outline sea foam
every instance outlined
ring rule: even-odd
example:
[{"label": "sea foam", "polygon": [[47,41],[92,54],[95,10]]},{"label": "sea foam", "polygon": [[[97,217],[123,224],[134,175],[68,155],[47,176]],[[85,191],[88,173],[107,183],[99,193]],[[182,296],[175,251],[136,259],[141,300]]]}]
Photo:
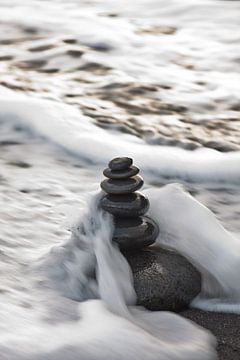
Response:
[{"label": "sea foam", "polygon": [[151,206],[149,213],[151,217],[157,221],[161,230],[158,240],[159,244],[175,250],[179,252],[183,255],[198,269],[201,274],[202,280],[202,288],[201,292],[193,301],[191,305],[204,310],[213,311],[240,313],[240,281],[238,276],[240,269],[240,239],[229,232],[221,225],[213,213],[195,199],[178,185],[171,184],[159,189],[151,189],[144,191],[150,200]]},{"label": "sea foam", "polygon": [[47,100],[34,99],[30,97],[17,95],[12,92],[12,96],[2,96],[0,103],[0,121],[6,121],[21,124],[27,128],[32,130],[49,140],[57,144],[91,164],[104,164],[113,157],[125,154],[127,148],[127,155],[134,158],[135,163],[144,171],[159,177],[172,178],[198,182],[204,181],[240,184],[240,152],[221,153],[215,150],[207,149],[200,149],[192,151],[172,147],[158,146],[150,146],[142,140],[130,135],[125,135],[104,130],[93,124],[90,118],[83,116],[79,110],[64,104]]},{"label": "sea foam", "polygon": [[[97,306],[99,315],[108,328],[115,332],[116,325],[125,337],[128,333],[128,340],[123,348],[121,341],[116,345],[114,338],[106,345],[105,351],[110,351],[118,359],[118,354],[123,354],[130,359],[140,358],[161,359],[214,359],[213,340],[209,335],[185,320],[178,316],[167,312],[151,312],[134,306],[136,300],[131,273],[128,264],[116,246],[111,242],[112,230],[112,220],[110,216],[98,208],[98,203],[101,193],[85,199],[86,203],[85,208],[73,230],[72,239],[60,247],[55,246],[45,259],[42,265],[54,288],[65,296],[80,301],[86,300],[86,293],[91,298],[97,298],[102,300],[91,302],[87,301],[85,306],[91,314]],[[187,193],[182,187],[176,184],[171,184],[159,189],[149,189],[144,192],[149,197],[151,204],[149,215],[154,218],[160,228],[160,234],[157,243],[161,246],[176,250],[187,258],[200,272],[202,276],[202,291],[193,301],[191,306],[210,311],[222,311],[236,313],[240,313],[240,283],[238,277],[240,262],[240,241],[224,229],[211,212]],[[103,337],[98,337],[98,349],[102,349],[105,327],[102,331]],[[154,340],[155,344],[148,353],[149,341]],[[84,352],[89,346],[84,344]],[[91,347],[94,353],[97,348]],[[107,321],[111,319],[111,326]],[[137,343],[141,337],[141,344]]]},{"label": "sea foam", "polygon": [[[167,312],[153,312],[134,306],[136,298],[133,286],[132,275],[128,264],[116,245],[112,244],[112,221],[111,216],[102,211],[98,206],[99,198],[103,195],[98,193],[86,199],[84,209],[77,224],[74,228],[71,239],[60,246],[55,246],[47,256],[45,256],[40,266],[50,280],[51,286],[64,295],[79,301],[84,301],[83,331],[87,331],[84,327],[84,317],[94,316],[94,324],[97,323],[94,331],[88,334],[88,342],[79,343],[74,351],[76,355],[81,348],[83,359],[98,359],[102,356],[110,356],[120,360],[123,356],[129,359],[185,359],[215,359],[214,340],[207,331],[201,329],[177,315]],[[98,329],[98,319],[104,324]],[[100,300],[87,300],[87,296]],[[87,319],[90,327],[91,320]],[[112,331],[115,335],[110,335]],[[95,346],[93,341],[97,341]]]},{"label": "sea foam", "polygon": [[[28,278],[31,277],[31,290],[25,290],[27,297],[31,296],[31,307],[22,306],[19,312],[18,303],[1,303],[0,316],[5,315],[4,321],[1,325],[0,353],[3,360],[38,360],[42,359],[51,360],[79,359],[84,360],[126,359],[133,360],[216,360],[215,343],[212,335],[190,321],[172,313],[166,312],[153,312],[134,306],[136,298],[129,266],[117,246],[112,243],[111,238],[113,229],[111,216],[107,214],[98,208],[99,197],[103,194],[97,193],[84,197],[79,219],[74,228],[70,240],[46,250],[39,256],[36,265],[36,256]],[[30,263],[33,259],[29,251],[28,258]],[[169,188],[164,189],[169,193]]]}]

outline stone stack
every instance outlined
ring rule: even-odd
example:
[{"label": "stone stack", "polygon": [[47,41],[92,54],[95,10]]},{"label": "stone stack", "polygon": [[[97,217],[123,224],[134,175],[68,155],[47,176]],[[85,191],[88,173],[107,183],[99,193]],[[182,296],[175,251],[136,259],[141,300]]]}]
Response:
[{"label": "stone stack", "polygon": [[100,205],[105,211],[110,213],[114,216],[115,230],[114,229],[113,239],[119,246],[122,251],[135,251],[150,245],[154,243],[158,235],[158,226],[152,219],[143,215],[148,211],[149,205],[149,201],[144,195],[137,191],[143,186],[143,179],[138,175],[139,171],[137,167],[132,165],[132,159],[127,157],[119,157],[110,161],[108,165],[109,167],[104,170],[103,173],[108,179],[103,180],[101,183],[101,189],[107,193],[101,200]]},{"label": "stone stack", "polygon": [[115,228],[113,236],[113,241],[117,242],[121,250],[124,254],[129,264],[132,271],[135,291],[137,296],[137,304],[145,307],[151,310],[158,310],[179,311],[187,307],[198,294],[201,289],[201,277],[197,270],[183,257],[175,252],[164,249],[156,245],[149,247],[146,246],[153,244],[158,235],[158,225],[145,215],[149,207],[149,200],[142,194],[136,191],[143,186],[143,179],[138,175],[139,169],[132,165],[132,159],[125,157],[120,158],[116,158],[109,162],[109,167],[102,172],[108,179],[103,180],[101,184],[102,189],[107,193],[101,200],[100,205],[103,209],[110,213],[114,216]]}]

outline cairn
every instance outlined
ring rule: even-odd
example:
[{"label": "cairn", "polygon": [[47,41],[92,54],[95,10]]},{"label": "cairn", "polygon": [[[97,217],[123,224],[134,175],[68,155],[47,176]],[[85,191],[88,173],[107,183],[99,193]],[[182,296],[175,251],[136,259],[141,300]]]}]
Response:
[{"label": "cairn", "polygon": [[118,157],[110,161],[108,165],[109,167],[104,170],[103,173],[107,178],[101,182],[101,187],[103,191],[107,193],[101,200],[100,205],[104,210],[112,214],[114,218],[115,229],[113,235],[113,239],[119,246],[122,251],[134,251],[148,246],[154,243],[158,235],[159,230],[157,225],[152,219],[143,215],[149,210],[149,201],[142,193],[137,192],[143,185],[143,179],[138,175],[139,170],[136,166],[132,165],[133,162],[131,158],[125,157]]}]

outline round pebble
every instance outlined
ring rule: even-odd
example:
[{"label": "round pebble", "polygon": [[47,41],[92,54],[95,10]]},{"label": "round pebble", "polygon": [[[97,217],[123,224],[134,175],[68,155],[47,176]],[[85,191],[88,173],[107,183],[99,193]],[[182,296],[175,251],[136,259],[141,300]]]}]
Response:
[{"label": "round pebble", "polygon": [[127,194],[136,191],[142,187],[144,183],[142,177],[141,177],[137,175],[137,176],[127,179],[117,180],[119,179],[106,179],[101,182],[101,188],[106,192],[110,194]]},{"label": "round pebble", "polygon": [[108,165],[111,170],[125,170],[129,168],[132,164],[133,162],[131,158],[125,157],[117,157],[110,161]]},{"label": "round pebble", "polygon": [[132,194],[114,195],[110,194],[103,197],[100,201],[101,207],[106,211],[116,216],[121,217],[137,217],[143,215],[148,211],[149,207],[149,201],[143,194],[139,193],[130,193]]},{"label": "round pebble", "polygon": [[115,229],[113,235],[113,239],[119,246],[120,250],[125,251],[135,251],[139,249],[153,244],[157,237],[159,232],[158,227],[153,220],[145,216],[141,217],[133,218],[128,219],[126,218],[115,218]]},{"label": "round pebble", "polygon": [[107,177],[111,179],[126,179],[134,176],[138,174],[139,173],[139,169],[138,168],[134,166],[130,166],[128,169],[122,170],[111,170],[110,168],[106,168],[103,172],[103,174]]}]

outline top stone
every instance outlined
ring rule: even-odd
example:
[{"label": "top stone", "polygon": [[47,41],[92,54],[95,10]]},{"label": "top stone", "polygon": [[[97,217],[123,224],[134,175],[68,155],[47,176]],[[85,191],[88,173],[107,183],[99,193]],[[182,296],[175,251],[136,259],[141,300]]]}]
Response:
[{"label": "top stone", "polygon": [[129,168],[132,165],[133,161],[131,158],[125,157],[117,157],[110,161],[108,165],[111,170],[125,170]]}]

